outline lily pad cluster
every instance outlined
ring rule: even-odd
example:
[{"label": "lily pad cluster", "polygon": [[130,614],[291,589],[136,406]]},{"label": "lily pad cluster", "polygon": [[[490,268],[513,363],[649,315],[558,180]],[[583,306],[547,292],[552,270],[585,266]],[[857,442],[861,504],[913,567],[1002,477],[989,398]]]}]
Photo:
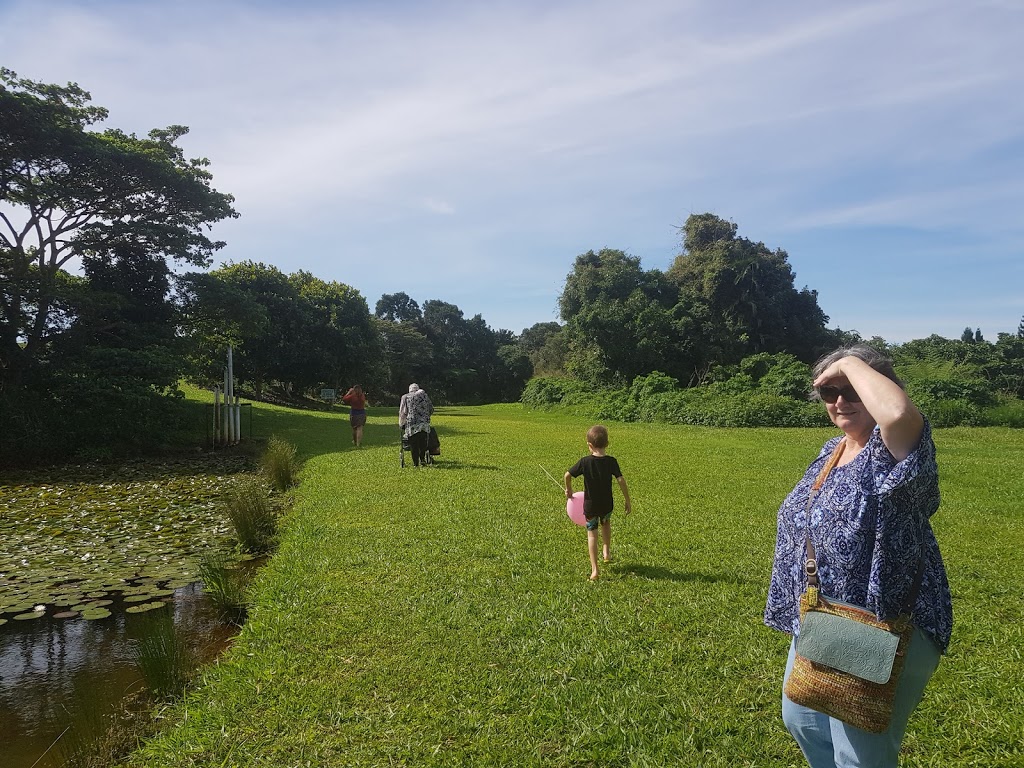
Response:
[{"label": "lily pad cluster", "polygon": [[0,625],[12,620],[27,621],[41,617],[103,619],[119,608],[135,614],[159,608],[181,587],[196,581],[201,555],[212,550],[231,551],[234,534],[226,513],[225,500],[232,483],[254,470],[244,455],[213,455],[159,462],[142,461],[120,466],[82,466],[7,477],[0,488],[0,596]]}]

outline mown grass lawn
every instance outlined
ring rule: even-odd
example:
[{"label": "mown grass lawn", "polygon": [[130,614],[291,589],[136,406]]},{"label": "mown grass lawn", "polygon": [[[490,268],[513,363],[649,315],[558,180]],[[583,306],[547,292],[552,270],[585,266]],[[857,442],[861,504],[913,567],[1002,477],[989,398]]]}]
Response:
[{"label": "mown grass lawn", "polygon": [[[788,638],[761,623],[774,540],[776,508],[831,432],[824,430],[718,430],[645,424],[610,424],[612,454],[619,458],[633,495],[634,515],[613,517],[615,562],[590,584],[584,531],[566,519],[562,494],[541,469],[558,476],[584,452],[585,420],[525,411],[520,406],[444,407],[435,416],[444,454],[432,469],[399,468],[399,437],[394,410],[371,410],[363,449],[352,450],[346,417],[259,407],[254,430],[295,442],[305,465],[281,549],[257,579],[252,616],[235,645],[184,704],[169,713],[175,724],[133,757],[132,766],[798,766],[803,760],[777,714]],[[944,504],[933,522],[949,566],[957,617],[953,645],[910,725],[905,766],[1021,766],[1024,725],[1022,522],[1024,431],[957,429],[937,432]]]}]

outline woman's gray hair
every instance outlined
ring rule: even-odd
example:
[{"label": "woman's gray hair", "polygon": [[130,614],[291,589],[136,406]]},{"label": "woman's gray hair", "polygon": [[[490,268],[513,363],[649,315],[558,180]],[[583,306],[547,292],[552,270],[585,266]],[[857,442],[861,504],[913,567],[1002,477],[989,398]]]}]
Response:
[{"label": "woman's gray hair", "polygon": [[[837,361],[848,356],[856,357],[866,363],[872,368],[905,389],[905,383],[896,375],[891,358],[879,350],[867,344],[858,343],[839,347],[819,359],[812,368],[812,382],[830,366]],[[816,391],[811,394],[817,400]]]}]

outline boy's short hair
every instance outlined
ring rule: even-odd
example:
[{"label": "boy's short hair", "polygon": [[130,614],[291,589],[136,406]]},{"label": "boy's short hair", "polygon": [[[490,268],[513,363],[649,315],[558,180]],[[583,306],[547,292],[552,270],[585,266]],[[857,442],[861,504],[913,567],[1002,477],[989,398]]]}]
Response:
[{"label": "boy's short hair", "polygon": [[588,430],[587,437],[587,442],[596,448],[603,449],[607,447],[609,442],[608,431],[606,427],[602,425],[594,425]]}]

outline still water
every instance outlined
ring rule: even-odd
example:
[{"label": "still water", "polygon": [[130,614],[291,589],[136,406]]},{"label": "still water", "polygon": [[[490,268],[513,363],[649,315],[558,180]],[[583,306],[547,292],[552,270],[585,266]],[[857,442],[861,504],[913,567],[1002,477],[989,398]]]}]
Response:
[{"label": "still water", "polygon": [[[0,768],[59,768],[62,764],[60,747],[52,746],[72,722],[98,722],[98,716],[115,711],[125,696],[143,687],[142,675],[132,653],[153,619],[148,614],[126,614],[121,605],[113,605],[111,617],[97,620],[53,618],[51,609],[47,616],[29,621],[10,621],[0,627]],[[213,604],[203,593],[199,583],[175,590],[166,610],[171,610],[176,630],[201,663],[209,662],[228,645],[238,629],[221,621]]]}]

